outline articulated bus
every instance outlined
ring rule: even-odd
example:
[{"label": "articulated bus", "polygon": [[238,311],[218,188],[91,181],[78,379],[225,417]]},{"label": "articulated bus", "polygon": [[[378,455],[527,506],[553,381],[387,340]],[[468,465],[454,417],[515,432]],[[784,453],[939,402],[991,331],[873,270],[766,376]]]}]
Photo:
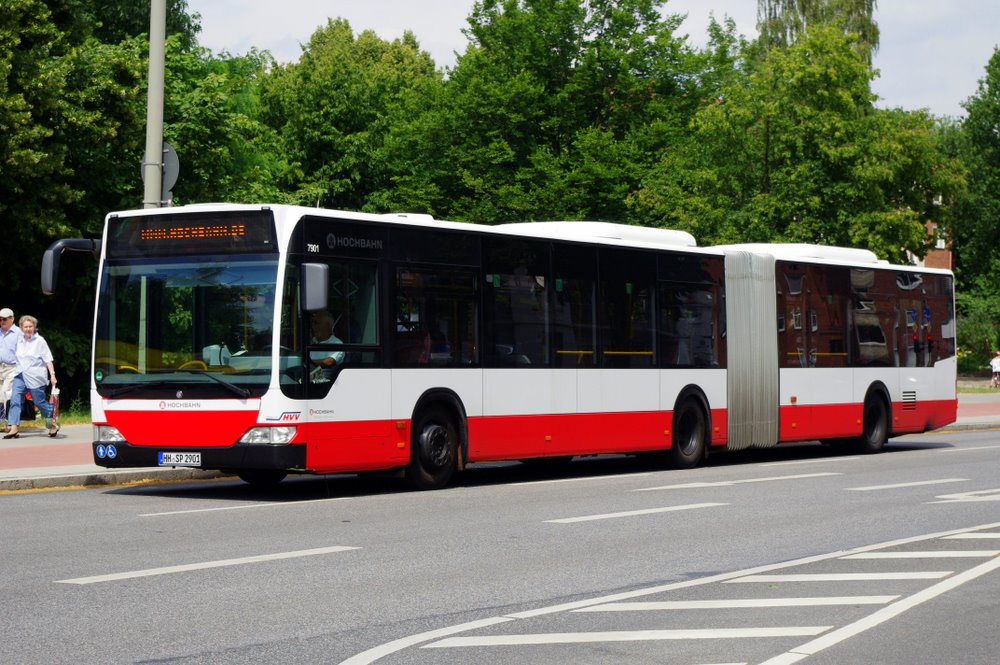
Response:
[{"label": "articulated bus", "polygon": [[382,215],[282,206],[212,204],[110,213],[101,239],[56,241],[43,258],[43,292],[53,292],[63,249],[90,249],[99,259],[90,392],[95,463],[105,467],[185,466],[230,472],[254,484],[275,484],[287,475],[393,471],[421,490],[442,487],[467,464],[496,460],[554,461],[610,453],[644,454],[680,468],[696,466],[710,452],[818,440],[876,453],[890,436],[936,429],[956,420],[956,356],[953,276],[947,271],[888,264],[866,250],[792,244],[699,247],[688,233],[598,222],[537,222],[489,226],[435,220],[425,215]]}]

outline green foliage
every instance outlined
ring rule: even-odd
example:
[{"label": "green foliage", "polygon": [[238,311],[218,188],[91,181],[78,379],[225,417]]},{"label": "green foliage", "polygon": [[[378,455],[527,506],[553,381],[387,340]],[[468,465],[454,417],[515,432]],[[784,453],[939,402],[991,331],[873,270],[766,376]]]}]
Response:
[{"label": "green foliage", "polygon": [[250,202],[261,201],[281,202],[289,199],[281,191],[278,184],[289,167],[282,157],[278,134],[260,120],[260,87],[262,78],[275,63],[268,53],[255,50],[244,56],[214,56],[203,49],[185,50],[179,40],[169,37],[166,61],[165,122],[165,140],[177,150],[182,175],[173,190],[177,203],[212,201]]},{"label": "green foliage", "polygon": [[381,161],[385,141],[395,122],[403,120],[394,109],[412,108],[412,98],[440,78],[429,55],[421,50],[411,32],[389,43],[368,30],[355,37],[345,20],[332,20],[313,34],[298,63],[274,68],[262,86],[261,117],[280,137],[290,165],[283,185],[292,191],[292,199],[305,204],[363,210],[371,193],[388,186],[387,165]]},{"label": "green foliage", "polygon": [[958,300],[959,314],[959,342],[977,364],[986,364],[1000,345],[1000,297],[997,290],[997,276],[1000,272],[1000,135],[1000,49],[996,49],[989,61],[977,91],[965,104],[968,115],[959,127],[947,127],[945,133],[949,147],[968,167],[968,189],[956,196],[954,221],[950,228],[956,255],[956,275],[961,295]]},{"label": "green foliage", "polygon": [[[102,0],[89,3],[95,24],[94,33],[95,37],[104,43],[115,44],[139,36],[149,34],[150,20],[150,1],[138,2],[134,0]],[[175,36],[184,50],[193,50],[197,44],[197,34],[202,30],[199,23],[200,15],[189,13],[187,0],[166,0],[166,33],[168,37]]]},{"label": "green foliage", "polygon": [[585,2],[578,0],[495,0],[476,3],[466,33],[471,43],[446,81],[442,110],[424,127],[443,139],[444,160],[431,160],[436,167],[428,178],[443,198],[433,206],[456,218],[487,222],[549,218],[631,220],[626,199],[654,152],[680,130],[693,112],[696,57],[673,32],[681,19],[660,16],[660,1],[644,0]]},{"label": "green foliage", "polygon": [[691,230],[702,242],[798,242],[867,247],[885,259],[906,260],[906,252],[922,257],[927,237],[925,225],[934,196],[954,193],[963,184],[960,165],[944,156],[936,142],[933,120],[924,114],[875,110],[869,84],[873,73],[852,48],[853,39],[834,29],[822,26],[811,30],[788,50],[772,50],[748,76],[725,84],[718,99],[705,105],[696,115],[689,138],[668,149],[633,200],[637,209],[661,225]]},{"label": "green foliage", "polygon": [[[956,272],[963,287],[974,290],[984,277],[991,277],[995,285],[996,264],[1000,259],[1000,193],[1000,81],[1000,49],[996,49],[986,67],[985,76],[980,80],[977,93],[964,104],[968,114],[961,126],[961,130],[950,135],[953,149],[967,166],[969,173],[969,190],[956,201],[956,221],[953,234],[956,247]],[[1000,321],[1000,309],[994,316]]]}]

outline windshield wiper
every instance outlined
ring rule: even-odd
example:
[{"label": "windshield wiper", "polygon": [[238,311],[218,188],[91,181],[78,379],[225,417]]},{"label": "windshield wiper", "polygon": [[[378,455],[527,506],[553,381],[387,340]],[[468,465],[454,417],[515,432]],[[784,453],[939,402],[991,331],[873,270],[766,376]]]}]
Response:
[{"label": "windshield wiper", "polygon": [[219,377],[215,374],[207,370],[189,369],[178,369],[173,371],[183,372],[205,376],[216,382],[235,394],[243,398],[249,397],[252,393],[246,389],[231,383]]},{"label": "windshield wiper", "polygon": [[[167,370],[151,370],[147,373],[174,373],[179,372],[188,373],[206,376],[231,392],[242,398],[250,397],[250,391],[227,381],[206,370],[186,369],[169,369]],[[108,398],[113,398],[117,396],[138,390],[153,387],[160,387],[168,385],[177,385],[177,381],[159,380],[129,384],[115,389],[108,394]]]}]

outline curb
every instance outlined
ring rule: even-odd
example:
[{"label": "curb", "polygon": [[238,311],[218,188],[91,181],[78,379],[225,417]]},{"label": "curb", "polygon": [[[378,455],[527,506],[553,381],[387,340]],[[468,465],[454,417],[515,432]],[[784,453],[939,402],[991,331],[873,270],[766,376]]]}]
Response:
[{"label": "curb", "polygon": [[231,474],[225,474],[219,471],[212,471],[197,469],[179,469],[141,469],[122,471],[97,471],[90,473],[79,473],[33,476],[0,480],[0,491],[15,491],[49,489],[64,489],[84,487],[113,486],[152,481],[160,482],[195,481],[231,477]]}]

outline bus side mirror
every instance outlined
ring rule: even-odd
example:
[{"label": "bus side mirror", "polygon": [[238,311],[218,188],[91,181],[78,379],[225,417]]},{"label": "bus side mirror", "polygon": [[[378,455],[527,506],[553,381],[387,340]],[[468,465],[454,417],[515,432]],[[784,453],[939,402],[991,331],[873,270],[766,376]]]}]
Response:
[{"label": "bus side mirror", "polygon": [[327,308],[328,299],[329,266],[325,264],[311,263],[304,263],[301,267],[301,289],[300,296],[303,310],[313,311]]},{"label": "bus side mirror", "polygon": [[55,293],[58,277],[60,259],[62,252],[66,250],[91,252],[95,259],[99,259],[101,251],[102,241],[97,239],[62,239],[54,242],[47,248],[43,255],[41,270],[41,288],[44,295],[51,295]]}]

